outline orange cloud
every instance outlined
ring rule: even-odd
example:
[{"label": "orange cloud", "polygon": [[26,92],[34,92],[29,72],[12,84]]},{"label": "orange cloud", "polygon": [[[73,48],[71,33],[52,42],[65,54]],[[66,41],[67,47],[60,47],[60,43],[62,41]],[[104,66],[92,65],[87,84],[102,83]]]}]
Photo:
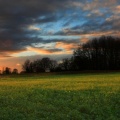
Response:
[{"label": "orange cloud", "polygon": [[73,52],[73,48],[74,49],[78,47],[78,45],[74,43],[69,43],[57,42],[55,47],[57,48],[61,48],[65,50],[66,52],[71,54]]},{"label": "orange cloud", "polygon": [[3,59],[7,57],[13,57],[14,55],[14,54],[26,51],[26,49],[22,50],[16,50],[10,51],[6,50],[4,51],[0,51],[0,59]]},{"label": "orange cloud", "polygon": [[17,63],[16,66],[21,66],[21,64],[19,63]]},{"label": "orange cloud", "polygon": [[89,38],[84,37],[82,38],[81,38],[80,42],[83,43],[85,43],[89,41]]},{"label": "orange cloud", "polygon": [[117,5],[117,6],[111,9],[111,10],[114,14],[114,18],[120,17],[119,16],[120,12],[120,5]]},{"label": "orange cloud", "polygon": [[27,50],[36,52],[42,54],[54,54],[54,53],[58,54],[62,54],[62,51],[59,49],[54,48],[52,49],[39,48],[31,47],[27,47]]},{"label": "orange cloud", "polygon": [[50,52],[50,51],[42,49],[30,47],[27,47],[28,50],[33,51],[39,53],[45,54],[49,54]]},{"label": "orange cloud", "polygon": [[54,45],[52,49],[39,48],[33,47],[27,47],[27,50],[36,52],[42,54],[64,54],[64,53],[68,54],[72,54],[74,49],[78,47],[78,44],[74,43],[68,43],[60,42],[56,42],[56,43],[55,47]]}]

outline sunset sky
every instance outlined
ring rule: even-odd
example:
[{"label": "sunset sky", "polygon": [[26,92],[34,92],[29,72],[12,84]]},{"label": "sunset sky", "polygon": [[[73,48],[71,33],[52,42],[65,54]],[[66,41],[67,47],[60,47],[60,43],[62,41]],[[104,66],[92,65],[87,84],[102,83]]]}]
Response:
[{"label": "sunset sky", "polygon": [[47,56],[51,58],[59,60],[65,57],[69,57],[72,53],[75,48],[81,43],[83,43],[94,37],[98,37],[102,35],[111,35],[120,36],[120,0],[0,0],[0,70],[7,66],[12,68],[16,68],[21,70],[21,66],[26,59],[35,60]]}]

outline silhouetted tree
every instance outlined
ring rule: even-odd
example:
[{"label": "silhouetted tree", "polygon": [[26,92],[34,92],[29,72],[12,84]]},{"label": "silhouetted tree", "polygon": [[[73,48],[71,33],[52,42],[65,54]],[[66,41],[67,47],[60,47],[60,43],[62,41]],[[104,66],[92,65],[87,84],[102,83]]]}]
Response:
[{"label": "silhouetted tree", "polygon": [[91,40],[90,40],[86,43],[81,46],[83,47],[79,47],[79,48],[75,50],[73,55],[74,57],[73,61],[74,63],[78,68],[80,71],[80,67],[81,69],[85,69],[102,70],[107,70],[105,69],[111,70],[116,69],[120,69],[120,38],[113,37],[109,36],[103,36],[99,38],[95,38]]},{"label": "silhouetted tree", "polygon": [[55,71],[58,65],[56,60],[51,60],[50,65],[50,69],[51,71]]},{"label": "silhouetted tree", "polygon": [[14,74],[18,74],[18,70],[16,69],[17,68],[13,69],[12,73]]},{"label": "silhouetted tree", "polygon": [[60,66],[62,70],[66,71],[70,70],[70,60],[68,58],[64,58],[59,65],[59,68]]},{"label": "silhouetted tree", "polygon": [[41,59],[37,59],[39,60],[35,60],[33,63],[33,71],[36,73],[43,72],[43,70],[41,66]]},{"label": "silhouetted tree", "polygon": [[11,74],[11,68],[6,67],[4,71],[3,70],[3,74]]},{"label": "silhouetted tree", "polygon": [[22,66],[23,71],[27,72],[25,73],[30,73],[31,71],[31,64],[30,60],[26,60]]},{"label": "silhouetted tree", "polygon": [[44,70],[51,67],[51,62],[50,58],[46,57],[44,58],[42,58],[41,61],[41,66],[43,70]]},{"label": "silhouetted tree", "polygon": [[33,73],[45,72],[46,69],[50,69],[51,71],[55,71],[57,64],[58,63],[54,60],[49,59],[51,58],[46,57],[45,58],[39,59],[32,62],[29,61],[31,60],[26,60],[24,64],[23,65],[23,71],[25,71],[27,73],[32,73],[35,72]]}]

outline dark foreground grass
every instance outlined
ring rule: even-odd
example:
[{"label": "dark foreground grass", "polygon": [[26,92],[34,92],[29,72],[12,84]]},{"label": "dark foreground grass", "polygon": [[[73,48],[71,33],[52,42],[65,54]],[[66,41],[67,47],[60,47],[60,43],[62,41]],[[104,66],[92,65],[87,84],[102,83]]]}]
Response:
[{"label": "dark foreground grass", "polygon": [[0,82],[0,120],[62,120],[60,119],[67,120],[119,120],[120,116],[120,93],[119,95],[120,89],[120,84],[119,86],[120,80],[120,74],[118,73],[111,74],[106,73],[108,74],[95,74],[89,75],[91,74],[73,75],[58,75],[44,76],[36,75],[33,77],[23,77],[19,76],[13,77],[8,76],[6,77],[1,77]]}]

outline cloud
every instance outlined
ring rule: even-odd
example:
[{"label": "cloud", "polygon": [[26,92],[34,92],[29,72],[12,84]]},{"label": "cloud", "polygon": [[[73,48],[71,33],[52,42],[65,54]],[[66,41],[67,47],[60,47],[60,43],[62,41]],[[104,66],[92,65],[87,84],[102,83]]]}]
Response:
[{"label": "cloud", "polygon": [[[38,53],[57,53],[61,52],[61,46],[66,51],[70,50],[70,51],[79,44],[80,40],[80,39],[94,36],[105,35],[119,35],[119,33],[120,27],[119,29],[120,21],[119,23],[120,15],[120,1],[118,0],[86,0],[88,1],[82,0],[31,0],[27,1],[21,0],[0,0],[0,56],[3,57],[10,57],[15,53],[23,52],[28,51],[28,46],[29,48],[30,46],[33,51],[42,51]],[[47,45],[50,43],[55,43],[58,48],[57,48],[53,45],[48,50]],[[35,46],[35,44],[40,44],[45,46],[39,50],[36,49],[40,49]],[[79,36],[76,39],[75,36]]]},{"label": "cloud", "polygon": [[19,63],[17,63],[16,66],[21,66],[21,64]]},{"label": "cloud", "polygon": [[33,30],[38,31],[42,30],[40,28],[32,25],[30,25],[29,27],[28,25],[28,30]]},{"label": "cloud", "polygon": [[55,47],[58,48],[64,49],[67,53],[68,52],[72,53],[74,49],[78,47],[78,45],[74,43],[68,43],[70,44],[62,42],[57,42]]},{"label": "cloud", "polygon": [[[59,14],[58,10],[62,10],[63,11],[68,8],[67,7],[66,4],[69,3],[70,0],[60,0],[62,1],[56,0],[51,0],[53,1],[47,0],[34,0],[24,1],[16,0],[6,1],[0,0],[0,52],[4,52],[9,51],[10,53],[13,52],[27,51],[26,47],[34,43],[44,43],[47,42],[42,39],[43,38],[37,37],[34,36],[42,35],[41,30],[42,32],[42,28],[39,27],[39,25],[46,24],[52,22],[54,22],[60,19],[61,15],[57,15]],[[52,32],[48,32],[49,35]],[[53,42],[51,41],[46,41],[48,42]]]},{"label": "cloud", "polygon": [[83,44],[89,41],[90,40],[86,37],[82,37],[80,41],[82,44]]},{"label": "cloud", "polygon": [[56,53],[60,54],[62,50],[63,49],[56,49],[58,48],[51,49],[47,49],[34,47],[30,47],[26,48],[30,51],[32,51],[42,54],[51,54]]}]

